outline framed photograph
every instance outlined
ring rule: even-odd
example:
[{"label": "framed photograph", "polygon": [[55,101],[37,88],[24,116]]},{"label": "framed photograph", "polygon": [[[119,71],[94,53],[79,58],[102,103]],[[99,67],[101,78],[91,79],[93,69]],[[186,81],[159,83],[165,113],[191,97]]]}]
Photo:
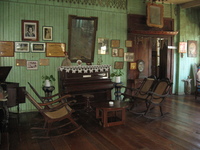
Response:
[{"label": "framed photograph", "polygon": [[120,47],[120,40],[111,40],[111,48],[115,48]]},{"label": "framed photograph", "polygon": [[94,52],[95,48],[96,34],[98,22],[98,18],[96,17],[82,17],[71,15],[69,15],[68,24],[69,22],[68,27],[69,30],[68,35],[68,46],[69,58],[71,61],[72,62],[77,62],[75,61],[80,60],[83,62],[94,62]]},{"label": "framed photograph", "polygon": [[65,48],[66,50],[65,46],[66,47],[65,43],[46,43],[46,57],[65,57],[65,50],[66,52]]},{"label": "framed photograph", "polygon": [[118,57],[124,57],[124,49],[123,48],[119,48],[118,51]]},{"label": "framed photograph", "polygon": [[179,42],[179,53],[186,53],[187,51],[187,42]]},{"label": "framed photograph", "polygon": [[53,27],[49,26],[43,26],[43,40],[46,41],[52,41],[53,39]]},{"label": "framed photograph", "polygon": [[130,65],[130,70],[136,70],[137,68],[137,63],[135,62],[131,62]]},{"label": "framed photograph", "polygon": [[135,61],[134,60],[134,53],[130,52],[126,52],[125,54],[124,52],[124,61],[131,62]]},{"label": "framed photograph", "polygon": [[38,53],[39,52],[40,53],[45,52],[45,43],[31,43],[30,49],[31,47],[31,52],[34,52]]},{"label": "framed photograph", "polygon": [[128,47],[132,47],[132,40],[126,40],[125,42],[125,46]]},{"label": "framed photograph", "polygon": [[98,54],[108,54],[109,52],[109,39],[103,38],[98,38]]},{"label": "framed photograph", "polygon": [[29,48],[29,42],[15,42],[15,52],[29,52],[30,51]]},{"label": "framed photograph", "polygon": [[162,28],[163,26],[163,10],[164,12],[163,6],[162,4],[148,3],[147,6],[147,25],[151,27],[155,27]]},{"label": "framed photograph", "polygon": [[197,57],[197,41],[189,40],[187,42],[187,50],[188,52],[187,53],[188,57]]},{"label": "framed photograph", "polygon": [[14,42],[10,41],[0,41],[0,57],[14,57]]},{"label": "framed photograph", "polygon": [[39,26],[39,22],[38,21],[28,20],[22,20],[22,40],[25,41],[39,41],[39,34],[38,30]]},{"label": "framed photograph", "polygon": [[125,62],[115,62],[114,67],[114,69],[123,69],[124,63]]},{"label": "framed photograph", "polygon": [[37,70],[38,68],[38,61],[27,61],[27,70]]},{"label": "framed photograph", "polygon": [[118,49],[117,48],[113,48],[112,51],[112,56],[114,57],[118,57]]}]

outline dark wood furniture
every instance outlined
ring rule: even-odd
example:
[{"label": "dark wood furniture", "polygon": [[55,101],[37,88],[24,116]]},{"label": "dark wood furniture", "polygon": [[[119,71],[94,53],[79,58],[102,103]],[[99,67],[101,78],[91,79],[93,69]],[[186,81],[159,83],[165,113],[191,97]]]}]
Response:
[{"label": "dark wood furniture", "polygon": [[[24,92],[27,98],[38,110],[42,115],[44,119],[45,122],[43,127],[39,127],[33,128],[32,129],[45,131],[45,135],[41,135],[44,132],[40,132],[40,135],[32,137],[33,138],[44,138],[57,137],[65,135],[68,135],[73,133],[81,128],[82,127],[78,125],[71,116],[74,111],[73,108],[72,110],[68,104],[71,102],[62,103],[62,105],[57,105],[59,106],[47,109],[46,110],[46,106],[52,105],[57,103],[61,103],[62,99],[65,99],[71,97],[71,95],[66,95],[59,98],[53,101],[45,103],[38,103],[25,89]],[[63,132],[59,132],[56,134],[52,134],[49,132],[63,127],[70,128],[73,128],[71,129],[66,131],[62,133]],[[61,121],[66,120],[67,118],[68,122],[63,122]],[[71,124],[74,126],[66,126],[69,125]]]},{"label": "dark wood furniture", "polygon": [[116,101],[116,100],[114,101],[110,101],[100,102],[93,105],[96,109],[96,117],[98,120],[99,118],[101,122],[103,127],[107,127],[119,125],[125,124],[125,116],[126,108],[128,107],[128,103],[120,101]]},{"label": "dark wood furniture", "polygon": [[12,68],[12,66],[1,66],[0,69],[0,87],[1,85],[4,91],[7,91],[8,96],[7,99],[8,99],[7,103],[7,107],[9,107],[18,106],[18,111],[19,113],[19,104],[21,103],[25,103],[25,96],[23,92],[23,89],[25,89],[25,87],[21,87],[20,88],[19,83],[11,82],[6,82],[6,79],[9,73]]},{"label": "dark wood furniture", "polygon": [[59,67],[58,72],[59,92],[63,94],[70,94],[74,95],[76,100],[79,101],[84,98],[83,97],[84,94],[90,94],[94,96],[95,97],[90,99],[92,100],[99,101],[106,100],[110,100],[111,98],[111,91],[113,88],[113,82],[111,82],[110,75],[110,65],[90,65],[86,66],[63,66]]},{"label": "dark wood furniture", "polygon": [[196,84],[195,95],[195,99],[197,99],[197,97],[200,97],[200,81],[196,80]]}]

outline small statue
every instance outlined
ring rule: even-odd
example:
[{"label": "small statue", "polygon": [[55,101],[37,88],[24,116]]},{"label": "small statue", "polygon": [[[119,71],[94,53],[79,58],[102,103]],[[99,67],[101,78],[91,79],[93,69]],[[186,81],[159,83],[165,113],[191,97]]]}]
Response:
[{"label": "small statue", "polygon": [[71,66],[71,62],[68,57],[68,53],[67,52],[63,52],[65,53],[65,58],[62,62],[61,66]]}]

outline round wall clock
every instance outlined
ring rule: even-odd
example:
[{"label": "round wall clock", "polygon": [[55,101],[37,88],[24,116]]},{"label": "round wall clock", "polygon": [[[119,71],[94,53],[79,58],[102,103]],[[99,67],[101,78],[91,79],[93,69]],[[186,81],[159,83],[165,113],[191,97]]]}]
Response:
[{"label": "round wall clock", "polygon": [[143,72],[144,70],[145,64],[143,60],[138,60],[137,64],[137,68],[139,72]]}]

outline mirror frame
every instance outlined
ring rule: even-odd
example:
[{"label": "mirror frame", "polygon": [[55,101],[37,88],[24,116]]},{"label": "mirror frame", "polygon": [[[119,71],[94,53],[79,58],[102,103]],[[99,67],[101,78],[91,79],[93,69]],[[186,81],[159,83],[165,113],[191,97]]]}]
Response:
[{"label": "mirror frame", "polygon": [[69,58],[71,61],[72,62],[77,62],[75,61],[80,60],[83,62],[89,63],[94,62],[94,53],[96,37],[97,26],[98,22],[98,18],[96,17],[82,17],[73,15],[69,15],[68,28],[69,29],[68,36],[68,48]]},{"label": "mirror frame", "polygon": [[161,4],[148,3],[147,6],[147,25],[150,27],[155,27],[162,28],[164,24],[163,23],[163,14],[164,8],[163,10],[163,5]]}]

